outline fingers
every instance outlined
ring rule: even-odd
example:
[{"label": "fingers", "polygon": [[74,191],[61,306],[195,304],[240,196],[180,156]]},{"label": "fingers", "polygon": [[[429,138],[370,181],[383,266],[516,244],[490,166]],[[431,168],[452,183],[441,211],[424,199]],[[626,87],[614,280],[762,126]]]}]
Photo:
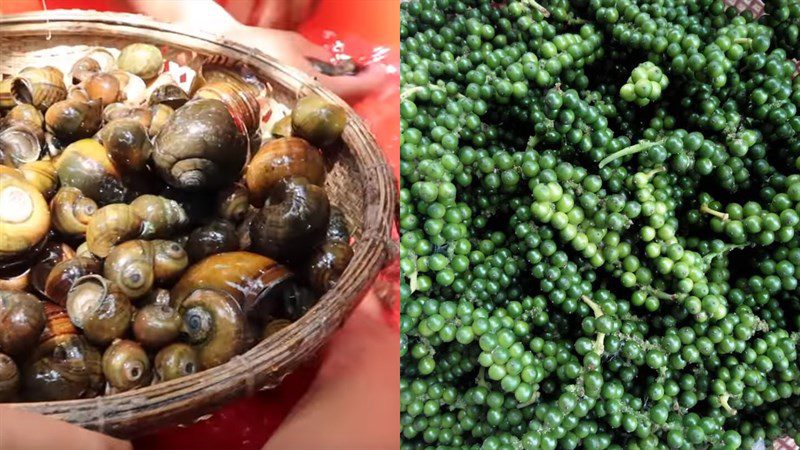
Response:
[{"label": "fingers", "polygon": [[128,442],[113,438],[75,426],[59,420],[7,407],[0,407],[0,450],[49,450],[53,449],[66,450],[132,450],[132,445]]},{"label": "fingers", "polygon": [[316,72],[316,77],[319,82],[349,103],[354,103],[368,95],[379,87],[385,82],[387,75],[386,70],[386,66],[382,64],[371,64],[354,76],[342,76],[332,77],[323,75]]}]

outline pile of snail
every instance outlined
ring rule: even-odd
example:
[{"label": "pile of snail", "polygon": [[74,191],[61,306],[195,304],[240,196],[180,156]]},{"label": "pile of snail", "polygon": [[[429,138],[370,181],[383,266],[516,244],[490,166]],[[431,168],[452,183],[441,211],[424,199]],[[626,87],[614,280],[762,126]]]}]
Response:
[{"label": "pile of snail", "polygon": [[301,98],[291,112],[265,129],[265,86],[239,68],[204,63],[190,82],[171,74],[159,48],[141,42],[126,47],[117,56],[102,48],[90,51],[65,74],[53,67],[29,67],[0,82],[0,402],[68,400],[122,392],[188,375],[223,364],[302,316],[337,282],[353,255],[345,215],[330,202],[325,189],[326,155],[340,139],[347,118],[344,109],[314,95]]}]

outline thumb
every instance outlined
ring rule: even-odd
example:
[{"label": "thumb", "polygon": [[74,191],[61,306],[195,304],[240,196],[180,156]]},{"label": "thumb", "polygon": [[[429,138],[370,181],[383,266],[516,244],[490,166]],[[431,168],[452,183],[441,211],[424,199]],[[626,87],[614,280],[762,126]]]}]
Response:
[{"label": "thumb", "polygon": [[355,103],[375,90],[383,84],[388,77],[385,64],[371,64],[354,76],[327,76],[319,73],[316,77],[319,82],[351,104]]}]

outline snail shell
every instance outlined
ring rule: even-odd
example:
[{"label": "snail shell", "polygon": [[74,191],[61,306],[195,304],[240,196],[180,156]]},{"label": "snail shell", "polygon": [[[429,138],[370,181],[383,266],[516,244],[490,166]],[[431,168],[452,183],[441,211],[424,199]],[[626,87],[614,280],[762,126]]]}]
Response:
[{"label": "snail shell", "polygon": [[121,392],[149,385],[152,378],[150,361],[146,353],[138,343],[130,340],[116,340],[104,353],[102,359],[103,372],[109,384]]},{"label": "snail shell", "polygon": [[130,205],[134,214],[142,220],[143,225],[140,237],[147,238],[166,237],[174,234],[188,224],[189,219],[186,212],[179,203],[174,200],[159,196],[153,195],[142,195],[133,200]]},{"label": "snail shell", "polygon": [[272,128],[271,133],[273,137],[290,137],[292,134],[292,122],[291,115],[287,115],[275,123]]},{"label": "snail shell", "polygon": [[75,101],[83,103],[87,103],[91,100],[88,93],[86,91],[83,86],[71,86],[67,91],[67,95],[66,99]]},{"label": "snail shell", "polygon": [[310,95],[299,100],[292,111],[292,134],[305,139],[318,147],[326,147],[336,142],[341,136],[347,121],[347,112],[340,106],[332,103],[317,95]]},{"label": "snail shell", "polygon": [[98,100],[104,107],[119,100],[122,95],[121,87],[119,79],[110,73],[97,73],[88,79],[84,84],[84,88],[90,99]]},{"label": "snail shell", "polygon": [[237,223],[241,221],[245,216],[250,206],[249,193],[246,187],[239,183],[235,184],[223,190],[217,195],[216,202],[217,215],[221,218]]},{"label": "snail shell", "polygon": [[176,278],[188,265],[188,258],[185,251],[179,244],[169,241],[157,241],[131,240],[113,247],[107,257],[104,266],[104,276],[116,284],[127,295],[132,298],[140,298],[149,292],[155,281],[165,281]]},{"label": "snail shell", "polygon": [[8,167],[0,166],[0,259],[16,256],[29,251],[46,238],[50,225],[50,214],[48,206],[42,194],[17,171]]},{"label": "snail shell", "polygon": [[350,238],[350,234],[348,229],[346,217],[342,211],[337,206],[331,206],[328,227],[326,231],[325,238],[326,241],[337,241],[349,243]]},{"label": "snail shell", "polygon": [[23,266],[12,266],[5,270],[0,271],[0,290],[15,291],[23,291],[27,290],[30,283],[30,278],[31,268]]},{"label": "snail shell", "polygon": [[192,346],[182,343],[173,343],[162,349],[157,353],[154,363],[156,376],[159,382],[164,382],[168,381],[196,373],[200,368],[200,361],[197,353]]},{"label": "snail shell", "polygon": [[152,150],[152,144],[148,136],[146,128],[136,119],[130,118],[126,119],[118,119],[108,123],[100,130],[100,137],[107,152],[116,167],[123,171],[140,171],[144,169],[150,157]]},{"label": "snail shell", "polygon": [[208,256],[215,254],[239,250],[239,240],[235,226],[231,223],[225,220],[216,220],[208,224],[197,228],[189,235],[186,248],[190,260],[195,262],[203,259]]},{"label": "snail shell", "polygon": [[56,167],[62,185],[76,187],[85,195],[102,205],[123,202],[127,191],[121,180],[120,174],[109,157],[104,147],[98,142],[92,139],[83,139],[69,145],[56,161]]},{"label": "snail shell", "polygon": [[23,164],[19,169],[25,179],[30,183],[47,199],[51,198],[57,190],[59,180],[55,166],[52,160],[39,160]]},{"label": "snail shell", "polygon": [[78,189],[73,187],[65,186],[58,191],[51,201],[52,226],[58,231],[69,236],[76,236],[85,234],[88,223],[96,212],[98,208],[95,201],[87,197]]},{"label": "snail shell", "polygon": [[101,114],[102,110],[99,101],[91,100],[88,102],[82,102],[75,100],[64,100],[56,103],[49,108],[45,114],[45,121],[48,130],[52,133],[61,141],[65,143],[71,143],[78,140],[90,137],[96,133],[100,128],[101,124]]},{"label": "snail shell", "polygon": [[152,240],[154,256],[154,275],[156,282],[162,282],[167,283],[175,281],[184,271],[188,265],[188,256],[182,245],[175,241],[163,240]]},{"label": "snail shell", "polygon": [[86,56],[75,62],[71,69],[69,74],[72,79],[72,83],[76,85],[89,79],[97,73],[101,71],[101,67],[99,62],[96,59]]},{"label": "snail shell", "polygon": [[22,356],[34,348],[37,344],[46,322],[43,303],[33,295],[19,291],[0,291],[0,352],[14,356]]},{"label": "snail shell", "polygon": [[133,307],[128,299],[117,286],[98,275],[87,275],[75,281],[68,293],[66,307],[72,323],[77,327],[83,330],[84,334],[92,343],[102,346],[106,346],[114,340],[123,337],[129,328],[133,312]]},{"label": "snail shell", "polygon": [[271,192],[267,202],[250,223],[250,235],[252,242],[252,247],[256,252],[279,259],[296,258],[312,249],[324,237],[330,214],[330,206],[324,188],[308,183],[302,177],[282,180]]},{"label": "snail shell", "polygon": [[259,207],[263,204],[266,198],[282,179],[288,177],[303,177],[313,184],[323,186],[326,172],[321,152],[302,139],[294,137],[273,139],[261,147],[248,165],[245,175],[245,179],[253,205]]},{"label": "snail shell", "polygon": [[197,351],[201,367],[207,369],[223,364],[244,350],[246,319],[241,307],[234,298],[223,292],[206,289],[199,289],[192,292],[182,303],[180,309],[183,323],[182,331]]},{"label": "snail shell", "polygon": [[13,97],[11,93],[11,86],[14,78],[6,78],[1,80],[0,81],[0,110],[7,110],[12,108],[17,105],[16,101]]},{"label": "snail shell", "polygon": [[245,163],[248,151],[246,136],[238,130],[222,101],[211,99],[196,99],[189,102],[175,112],[156,138],[153,159],[157,171],[166,182],[178,188],[189,190],[212,190],[229,184],[237,179]]},{"label": "snail shell", "polygon": [[217,99],[224,103],[238,128],[249,135],[255,133],[259,130],[260,108],[257,98],[251,90],[241,88],[237,83],[225,82],[214,82],[206,84],[198,89],[193,98]]},{"label": "snail shell", "polygon": [[121,103],[113,103],[104,108],[103,113],[103,122],[108,123],[120,119],[132,119],[136,120],[146,128],[151,127],[152,115],[150,109],[139,106],[134,106]]},{"label": "snail shell", "polygon": [[140,342],[143,346],[153,349],[161,348],[177,340],[181,329],[182,323],[181,317],[177,310],[166,304],[149,304],[139,309],[136,314],[134,319],[132,328],[136,341]]},{"label": "snail shell", "polygon": [[153,91],[149,98],[148,102],[150,105],[163,104],[173,109],[181,108],[189,99],[189,97],[185,91],[175,84],[162,84]]},{"label": "snail shell", "polygon": [[281,330],[289,326],[292,322],[286,319],[276,319],[268,322],[264,328],[262,334],[262,339],[265,339],[275,334]]},{"label": "snail shell", "polygon": [[32,128],[25,124],[16,124],[4,129],[0,133],[0,163],[16,167],[35,161],[39,158],[42,152],[42,147],[40,139]]},{"label": "snail shell", "polygon": [[163,68],[163,57],[159,49],[153,45],[141,43],[134,43],[123,48],[117,60],[117,65],[120,69],[131,73],[140,77],[145,80],[156,78]]},{"label": "snail shell", "polygon": [[148,129],[149,135],[153,137],[157,136],[170,119],[174,112],[174,109],[164,104],[151,105],[150,111],[149,109],[152,118]]},{"label": "snail shell", "polygon": [[19,370],[15,362],[10,356],[0,353],[0,403],[11,401],[17,396],[20,386],[20,377]]},{"label": "snail shell", "polygon": [[44,288],[44,292],[47,298],[56,304],[62,306],[66,305],[67,297],[68,293],[75,281],[87,275],[100,273],[101,265],[99,261],[91,257],[77,256],[76,257],[59,262],[51,270],[45,281]]},{"label": "snail shell", "polygon": [[[8,125],[19,124],[23,124],[34,130],[42,130],[44,125],[44,116],[41,111],[32,105],[28,104],[20,104],[11,109],[6,115],[5,120]],[[36,134],[38,138],[40,135]]]},{"label": "snail shell", "polygon": [[110,72],[113,76],[117,78],[121,88],[121,98],[126,103],[132,105],[140,105],[146,101],[147,87],[144,80],[140,77],[132,73],[118,69],[117,69]]},{"label": "snail shell", "polygon": [[353,256],[353,251],[348,243],[340,241],[326,241],[311,254],[306,266],[306,271],[307,277],[311,286],[320,296],[332,288],[341,276],[348,265]]},{"label": "snail shell", "polygon": [[141,218],[135,214],[130,205],[122,204],[111,204],[98,209],[88,223],[86,231],[86,240],[89,250],[95,255],[102,257],[108,256],[113,246],[117,244],[140,236],[143,226]]},{"label": "snail shell", "polygon": [[30,271],[30,282],[35,291],[46,296],[45,291],[46,281],[52,270],[58,263],[74,258],[76,256],[76,252],[66,244],[57,242],[50,242],[44,248],[42,252],[37,258]]},{"label": "snail shell", "polygon": [[59,70],[53,67],[48,66],[40,68],[29,67],[22,70],[12,81],[10,89],[11,95],[17,103],[22,103],[31,104],[43,111],[45,111],[54,104],[66,98],[66,87],[63,80],[64,76]]}]

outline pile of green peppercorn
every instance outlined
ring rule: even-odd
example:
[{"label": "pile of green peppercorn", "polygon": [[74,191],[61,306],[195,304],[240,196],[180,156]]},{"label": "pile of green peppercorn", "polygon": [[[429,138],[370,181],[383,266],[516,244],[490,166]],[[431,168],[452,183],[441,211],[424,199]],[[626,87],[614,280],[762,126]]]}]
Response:
[{"label": "pile of green peppercorn", "polygon": [[[518,0],[507,2],[472,0],[412,0],[401,5],[401,401],[402,449],[744,449],[787,435],[800,442],[800,124],[800,78],[796,74],[800,4],[797,0],[766,1],[766,15],[758,19],[729,7],[721,0]],[[640,65],[663,78],[660,95],[624,87]]]}]

